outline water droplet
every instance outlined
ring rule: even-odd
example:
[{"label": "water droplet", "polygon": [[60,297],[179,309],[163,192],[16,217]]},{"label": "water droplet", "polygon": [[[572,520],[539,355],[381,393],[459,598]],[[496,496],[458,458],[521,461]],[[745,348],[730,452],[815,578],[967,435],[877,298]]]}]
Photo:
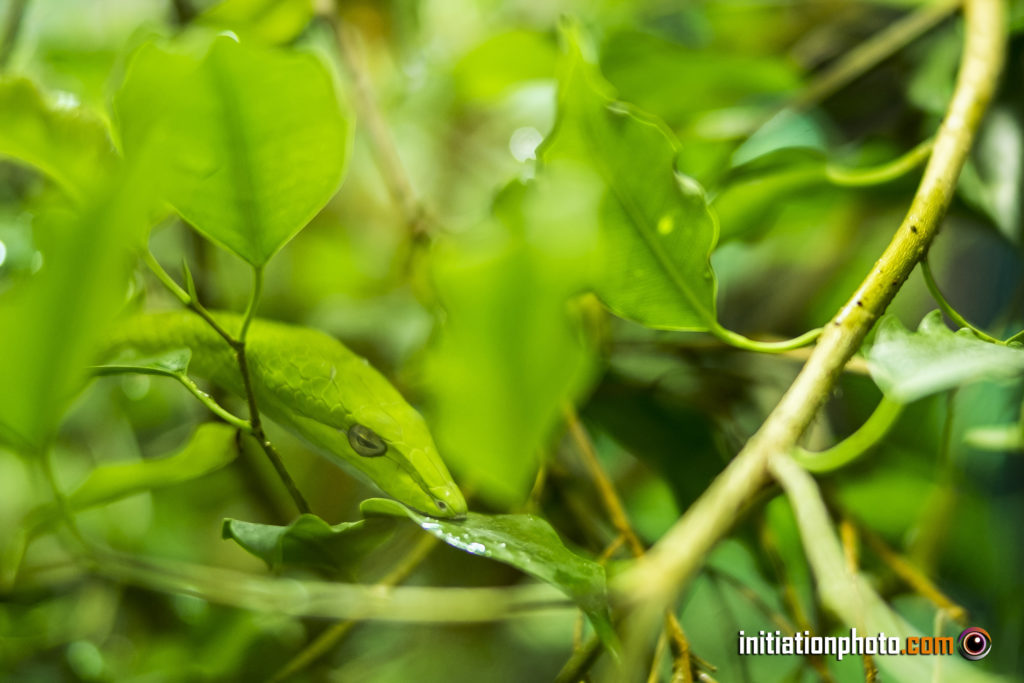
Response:
[{"label": "water droplet", "polygon": [[485,552],[486,548],[483,544],[476,542],[468,544],[467,548],[468,552],[476,554],[481,554]]},{"label": "water droplet", "polygon": [[536,149],[543,140],[542,134],[536,129],[532,127],[522,127],[515,130],[512,134],[509,141],[509,148],[513,156],[517,161],[522,162],[536,158]]},{"label": "water droplet", "polygon": [[7,250],[5,244],[0,240],[0,266],[2,266],[6,259],[7,254]]},{"label": "water droplet", "polygon": [[32,256],[30,264],[30,269],[33,274],[37,273],[43,266],[44,260],[42,252],[36,251]]}]

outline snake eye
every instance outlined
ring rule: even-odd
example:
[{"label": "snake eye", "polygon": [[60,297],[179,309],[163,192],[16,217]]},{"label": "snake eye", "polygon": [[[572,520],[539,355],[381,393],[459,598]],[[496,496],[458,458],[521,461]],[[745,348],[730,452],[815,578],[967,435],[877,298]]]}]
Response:
[{"label": "snake eye", "polygon": [[348,440],[352,448],[360,455],[366,457],[373,457],[382,456],[387,450],[387,445],[380,436],[370,429],[360,424],[354,424],[348,431]]}]

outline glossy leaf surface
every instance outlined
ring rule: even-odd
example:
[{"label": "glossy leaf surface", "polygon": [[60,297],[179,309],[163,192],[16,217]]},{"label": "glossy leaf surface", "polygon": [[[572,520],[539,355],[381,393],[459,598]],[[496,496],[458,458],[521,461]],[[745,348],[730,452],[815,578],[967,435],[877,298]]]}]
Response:
[{"label": "glossy leaf surface", "polygon": [[123,144],[128,155],[147,147],[165,160],[163,186],[166,199],[199,231],[257,267],[263,264],[310,221],[338,189],[346,162],[350,122],[341,109],[329,72],[314,55],[253,46],[222,35],[211,40],[171,46],[151,42],[142,46],[133,57],[115,101]]},{"label": "glossy leaf surface", "polygon": [[222,538],[233,540],[248,552],[265,561],[270,569],[277,570],[290,566],[310,567],[333,574],[351,576],[357,564],[372,550],[390,535],[393,525],[377,519],[331,525],[316,515],[304,514],[287,526],[268,525],[225,518],[222,528]]},{"label": "glossy leaf surface", "polygon": [[708,258],[717,238],[717,224],[708,207],[704,192],[697,182],[681,174],[676,167],[677,147],[672,135],[661,122],[626,105],[615,102],[595,66],[586,60],[575,29],[566,30],[569,50],[560,84],[557,127],[541,149],[541,160],[546,164],[583,163],[591,168],[604,185],[600,216],[600,265],[590,284],[604,303],[620,316],[657,328],[703,330],[716,326],[716,282]]},{"label": "glossy leaf surface", "polygon": [[365,515],[405,516],[447,544],[469,553],[486,557],[512,566],[538,579],[554,585],[573,598],[588,615],[597,632],[608,646],[617,647],[617,640],[610,621],[604,567],[568,550],[548,522],[534,515],[487,515],[470,512],[464,520],[444,520],[422,515],[395,501],[384,499],[369,499],[360,506]]},{"label": "glossy leaf surface", "polygon": [[968,330],[952,331],[945,325],[940,311],[933,311],[924,317],[916,333],[906,330],[895,317],[889,316],[880,321],[876,338],[867,355],[872,377],[887,396],[899,402],[909,402],[977,380],[1016,377],[1024,372],[1024,348],[1001,346],[980,340]]}]

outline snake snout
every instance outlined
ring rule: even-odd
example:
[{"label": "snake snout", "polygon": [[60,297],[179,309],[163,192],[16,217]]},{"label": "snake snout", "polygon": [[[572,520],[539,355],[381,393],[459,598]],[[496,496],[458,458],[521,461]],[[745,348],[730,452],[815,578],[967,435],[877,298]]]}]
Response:
[{"label": "snake snout", "polygon": [[429,491],[433,500],[436,510],[432,513],[439,517],[456,519],[465,517],[467,512],[467,505],[461,492],[455,485],[445,485],[443,486],[430,487]]}]

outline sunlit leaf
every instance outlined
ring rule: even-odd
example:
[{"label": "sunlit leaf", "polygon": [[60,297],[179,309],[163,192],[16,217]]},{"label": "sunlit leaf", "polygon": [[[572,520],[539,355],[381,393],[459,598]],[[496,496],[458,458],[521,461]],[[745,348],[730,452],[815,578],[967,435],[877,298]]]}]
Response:
[{"label": "sunlit leaf", "polygon": [[339,104],[329,72],[315,56],[241,44],[228,36],[218,36],[209,44],[166,47],[149,42],[136,52],[114,102],[127,155],[148,143],[166,162],[164,185],[167,200],[197,229],[254,265],[262,265],[311,220],[338,189],[346,163],[350,123]]},{"label": "sunlit leaf", "polygon": [[224,0],[209,8],[196,18],[196,23],[222,29],[231,30],[244,40],[250,38],[273,44],[285,43],[293,39],[302,32],[314,16],[314,0]]},{"label": "sunlit leaf", "polygon": [[532,483],[542,447],[559,418],[561,405],[579,392],[588,378],[590,353],[578,325],[568,316],[567,299],[582,288],[591,241],[587,221],[573,220],[592,211],[593,193],[587,178],[571,178],[562,183],[524,186],[516,182],[504,191],[495,204],[493,222],[458,240],[443,243],[435,255],[435,275],[438,294],[446,313],[438,341],[427,363],[434,401],[434,433],[447,462],[464,481],[477,487],[480,494],[498,505],[509,506],[524,501]]},{"label": "sunlit leaf", "polygon": [[63,95],[70,100],[64,104],[58,99],[49,102],[31,81],[23,79],[0,80],[0,154],[35,167],[53,179],[76,200],[83,200],[91,189],[97,189],[98,184],[109,179],[119,161],[102,121],[77,105],[70,95]]},{"label": "sunlit leaf", "polygon": [[708,259],[717,237],[717,223],[708,208],[704,191],[695,181],[679,173],[675,166],[677,151],[673,137],[660,122],[613,101],[595,66],[585,60],[576,30],[566,30],[569,53],[560,85],[558,121],[554,132],[541,148],[541,160],[549,165],[571,160],[589,164],[605,184],[600,221],[601,251],[600,266],[591,283],[601,300],[619,315],[658,328],[704,330],[716,325],[716,282]]},{"label": "sunlit leaf", "polygon": [[952,331],[945,324],[940,311],[933,311],[924,318],[916,332],[910,332],[893,316],[887,316],[879,324],[876,339],[866,354],[873,379],[888,397],[900,402],[909,402],[977,380],[1015,377],[1024,372],[1024,348],[1001,346],[980,340],[968,330]]},{"label": "sunlit leaf", "polygon": [[507,93],[511,88],[540,79],[553,79],[555,75],[555,66],[557,59],[557,48],[553,41],[540,33],[527,31],[513,31],[489,38],[464,55],[455,66],[453,76],[460,94],[470,100],[491,100]]},{"label": "sunlit leaf", "polygon": [[394,525],[375,519],[331,525],[315,515],[303,514],[287,526],[268,525],[232,519],[224,519],[221,537],[233,540],[248,552],[265,561],[270,569],[278,570],[288,566],[310,567],[338,575],[351,576],[359,562],[390,535]]},{"label": "sunlit leaf", "polygon": [[187,482],[222,468],[234,460],[237,454],[234,428],[224,423],[204,423],[198,427],[188,442],[178,451],[171,455],[159,458],[99,466],[91,472],[84,482],[68,496],[68,503],[74,509],[78,510],[110,502],[140,492]]},{"label": "sunlit leaf", "polygon": [[406,516],[422,528],[448,544],[469,553],[486,557],[512,566],[534,577],[557,587],[575,600],[587,614],[596,631],[608,646],[617,649],[617,640],[610,621],[604,567],[568,550],[548,522],[534,515],[487,515],[470,512],[464,520],[438,519],[422,515],[393,500],[383,499],[368,499],[361,504],[361,511],[366,515]]}]

